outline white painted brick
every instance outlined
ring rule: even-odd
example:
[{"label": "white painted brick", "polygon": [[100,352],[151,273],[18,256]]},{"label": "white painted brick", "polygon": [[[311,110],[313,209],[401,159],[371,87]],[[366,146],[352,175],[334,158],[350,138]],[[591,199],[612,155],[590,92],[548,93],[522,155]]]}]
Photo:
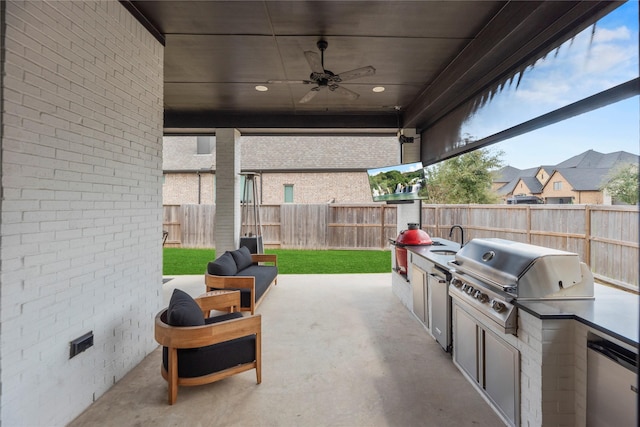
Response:
[{"label": "white painted brick", "polygon": [[[161,253],[153,236],[161,231],[161,195],[160,180],[162,121],[162,48],[116,1],[64,2],[11,2],[6,3],[6,55],[4,89],[3,173],[4,199],[2,206],[2,280],[0,361],[11,364],[11,370],[1,369],[0,422],[9,425],[65,425],[155,347],[152,332],[153,316],[160,306]],[[96,345],[78,357],[68,361],[68,341],[89,330],[96,330]],[[111,305],[118,297],[130,305],[124,313]],[[115,224],[135,223],[140,230],[125,232]],[[112,243],[119,253],[105,253],[105,244]],[[106,71],[120,69],[117,78],[107,78]],[[136,173],[133,182],[125,183],[120,177]],[[42,336],[45,327],[56,336]],[[72,306],[83,307],[78,313],[68,309]],[[111,332],[111,337],[100,336],[99,331]],[[45,317],[46,324],[32,320]],[[116,341],[122,351],[114,351]]]}]

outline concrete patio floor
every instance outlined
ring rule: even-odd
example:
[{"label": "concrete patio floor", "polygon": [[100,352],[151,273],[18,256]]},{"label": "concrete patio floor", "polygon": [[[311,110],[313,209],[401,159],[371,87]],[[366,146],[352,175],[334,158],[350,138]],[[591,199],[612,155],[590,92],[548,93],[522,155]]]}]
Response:
[{"label": "concrete patio floor", "polygon": [[[391,277],[389,273],[357,275],[281,275],[257,311],[262,315],[263,341],[263,382],[257,386],[255,371],[249,371],[209,385],[180,388],[176,405],[167,405],[167,385],[160,375],[160,348],[153,352],[74,421],[69,426],[427,426],[497,426],[505,425],[455,367],[450,358],[391,292]],[[174,287],[180,287],[195,296],[204,291],[203,276],[177,276],[163,285],[166,303]]]}]

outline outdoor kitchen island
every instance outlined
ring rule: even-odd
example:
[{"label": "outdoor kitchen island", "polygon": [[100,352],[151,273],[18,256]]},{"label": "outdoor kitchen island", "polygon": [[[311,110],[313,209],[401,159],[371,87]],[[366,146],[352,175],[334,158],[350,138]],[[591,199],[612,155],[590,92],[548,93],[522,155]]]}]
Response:
[{"label": "outdoor kitchen island", "polygon": [[[593,282],[593,297],[580,299],[546,300],[532,300],[520,299],[513,301],[513,327],[495,325],[454,299],[448,310],[450,321],[452,361],[503,419],[507,425],[539,426],[586,425],[588,412],[598,406],[588,388],[590,359],[588,343],[605,340],[636,354],[638,345],[638,296]],[[450,263],[456,256],[445,250],[457,251],[459,244],[435,238],[440,245],[408,247],[408,263],[406,276],[392,272],[392,290],[409,311],[413,312],[415,281],[422,281],[421,270],[429,277],[434,268],[456,270]],[[415,315],[435,339],[432,317]],[[435,310],[427,280],[427,306],[430,314]],[[487,298],[484,293],[477,294],[473,287],[470,291],[478,299]],[[617,399],[613,402],[618,406],[631,405]],[[589,413],[590,420],[597,415]]]}]

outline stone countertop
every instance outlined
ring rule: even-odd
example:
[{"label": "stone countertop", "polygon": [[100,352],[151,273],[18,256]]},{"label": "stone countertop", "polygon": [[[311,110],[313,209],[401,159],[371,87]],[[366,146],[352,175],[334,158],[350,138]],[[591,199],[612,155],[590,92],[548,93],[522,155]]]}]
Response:
[{"label": "stone countertop", "polygon": [[515,306],[541,319],[551,319],[572,318],[631,345],[637,346],[639,342],[639,320],[640,296],[633,293],[597,283],[594,283],[594,300],[561,300],[539,301],[516,301]]},{"label": "stone countertop", "polygon": [[448,270],[449,270],[448,262],[455,259],[455,254],[442,254],[437,252],[442,251],[448,251],[457,252],[460,248],[460,244],[455,242],[439,238],[432,238],[433,243],[435,244],[423,246],[406,246],[405,248],[409,251],[423,257],[437,265]]}]

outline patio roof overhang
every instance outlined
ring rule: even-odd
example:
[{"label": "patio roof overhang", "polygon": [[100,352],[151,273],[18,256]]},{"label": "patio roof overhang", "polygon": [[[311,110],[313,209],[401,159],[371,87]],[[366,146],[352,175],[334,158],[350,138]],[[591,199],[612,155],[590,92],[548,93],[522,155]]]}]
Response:
[{"label": "patio roof overhang", "polygon": [[[421,135],[461,106],[486,93],[625,2],[599,1],[340,1],[153,1],[121,0],[165,46],[164,102],[166,134],[211,133],[217,128],[238,128],[242,133],[391,134],[402,128],[415,128]],[[376,69],[375,74],[340,83],[360,96],[354,100],[323,89],[311,102],[299,102],[314,84],[272,82],[310,79],[310,69],[304,51],[318,51],[316,44],[321,39],[328,41],[324,67],[337,73],[369,65]],[[422,152],[429,152],[428,164],[449,157],[456,149],[450,141],[434,145],[423,141]],[[255,86],[264,86],[268,91],[258,92]],[[385,87],[383,92],[373,92],[374,87]]]}]

